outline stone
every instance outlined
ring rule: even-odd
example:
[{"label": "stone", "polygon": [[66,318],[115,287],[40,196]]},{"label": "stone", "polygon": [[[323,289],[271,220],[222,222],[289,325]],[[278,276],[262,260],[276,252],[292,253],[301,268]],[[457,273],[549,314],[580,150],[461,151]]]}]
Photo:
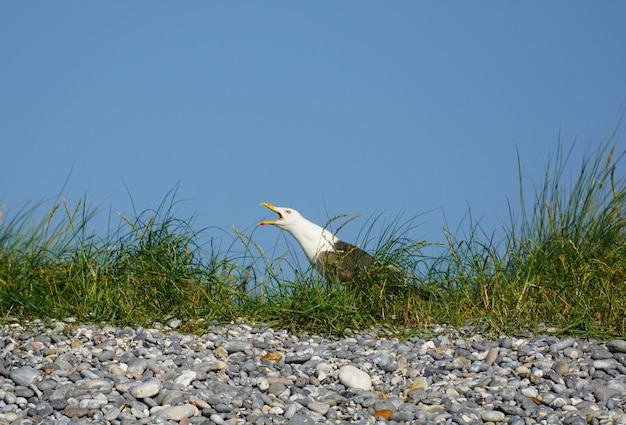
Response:
[{"label": "stone", "polygon": [[614,369],[618,366],[617,365],[613,360],[594,360],[592,364],[594,368],[603,370],[608,369]]},{"label": "stone", "polygon": [[234,340],[230,341],[225,341],[222,346],[223,348],[227,350],[228,354],[231,354],[237,352],[243,352],[247,351],[252,350],[253,346],[250,342],[243,340]]},{"label": "stone", "polygon": [[553,367],[552,367],[554,371],[561,375],[566,375],[569,371],[569,364],[567,361],[563,360],[559,360],[554,363]]},{"label": "stone", "polygon": [[131,395],[136,398],[144,398],[151,397],[159,393],[162,387],[160,382],[157,378],[153,378],[134,386],[129,389]]},{"label": "stone", "polygon": [[16,369],[11,370],[9,374],[10,379],[18,385],[27,386],[33,383],[35,379],[41,377],[44,373],[40,370],[38,370],[28,366],[24,366]]},{"label": "stone", "polygon": [[368,391],[372,389],[372,382],[370,376],[365,372],[351,365],[347,365],[340,368],[338,375],[340,382],[347,387],[353,389],[360,389]]},{"label": "stone", "polygon": [[186,370],[182,372],[180,376],[179,376],[175,379],[175,383],[185,386],[189,386],[191,382],[196,379],[196,372],[195,372],[191,370]]},{"label": "stone", "polygon": [[317,422],[313,419],[307,416],[300,414],[296,414],[288,421],[287,425],[315,425],[316,423]]},{"label": "stone", "polygon": [[89,414],[90,410],[85,408],[75,407],[68,407],[64,409],[64,415],[68,417],[68,418],[81,417],[87,416]]},{"label": "stone", "polygon": [[499,352],[498,348],[497,347],[493,347],[488,350],[485,360],[485,361],[489,366],[493,365],[497,359]]},{"label": "stone", "polygon": [[620,352],[621,353],[626,353],[626,340],[611,340],[613,341],[609,341],[606,345],[609,351],[612,353]]},{"label": "stone", "polygon": [[158,411],[156,415],[167,420],[180,421],[186,418],[198,415],[199,413],[198,409],[194,406],[189,404],[186,404],[178,406],[167,407]]},{"label": "stone", "polygon": [[148,366],[148,361],[145,359],[133,359],[128,362],[128,367],[126,372],[128,376],[132,378],[137,379],[141,378]]},{"label": "stone", "polygon": [[307,406],[309,409],[320,414],[325,415],[328,411],[330,407],[328,404],[323,403],[315,401],[313,401],[309,403],[308,402]]},{"label": "stone", "polygon": [[504,413],[499,411],[491,410],[485,410],[487,411],[483,411],[481,416],[484,421],[491,422],[500,422],[504,421],[505,417],[506,417]]}]

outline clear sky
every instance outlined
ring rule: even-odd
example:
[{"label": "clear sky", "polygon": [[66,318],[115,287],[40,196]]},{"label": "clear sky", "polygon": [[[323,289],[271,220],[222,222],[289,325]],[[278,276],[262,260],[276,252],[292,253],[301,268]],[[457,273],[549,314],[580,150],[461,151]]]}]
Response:
[{"label": "clear sky", "polygon": [[[588,1],[363,1],[262,1],[3,2],[0,6],[0,200],[11,214],[25,204],[58,194],[69,175],[63,194],[71,204],[84,196],[105,207],[95,224],[108,222],[108,211],[133,216],[125,182],[138,210],[157,207],[169,190],[179,183],[177,217],[196,215],[194,228],[217,227],[228,246],[235,225],[269,250],[279,241],[278,229],[254,226],[261,219],[275,216],[258,202],[294,207],[320,225],[337,214],[363,215],[340,231],[340,236],[352,242],[369,218],[419,217],[415,237],[443,242],[444,213],[450,227],[455,227],[469,208],[488,230],[508,220],[507,198],[515,207],[518,195],[517,146],[525,176],[539,181],[549,157],[555,153],[559,137],[568,145],[576,140],[577,152],[599,143],[626,104],[626,1]],[[618,147],[626,148],[626,127],[618,133]]]}]

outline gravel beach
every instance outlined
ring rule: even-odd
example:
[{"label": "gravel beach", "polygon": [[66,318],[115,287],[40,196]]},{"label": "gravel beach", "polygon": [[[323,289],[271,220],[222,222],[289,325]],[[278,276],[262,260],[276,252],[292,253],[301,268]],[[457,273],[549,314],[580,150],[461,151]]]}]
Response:
[{"label": "gravel beach", "polygon": [[626,424],[626,340],[606,341],[548,336],[487,338],[472,331],[441,326],[430,328],[432,337],[403,340],[385,334],[361,333],[341,337],[299,336],[284,331],[245,324],[208,327],[203,335],[190,335],[177,332],[178,321],[173,320],[159,329],[82,325],[62,321],[0,324],[0,424],[289,424],[293,425],[332,424],[571,424]]}]

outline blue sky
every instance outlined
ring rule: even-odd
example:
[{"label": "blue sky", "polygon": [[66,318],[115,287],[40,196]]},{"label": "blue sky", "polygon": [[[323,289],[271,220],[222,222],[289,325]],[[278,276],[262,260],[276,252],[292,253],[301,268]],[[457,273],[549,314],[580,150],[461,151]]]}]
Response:
[{"label": "blue sky", "polygon": [[[0,164],[2,187],[0,199],[9,214],[26,204],[61,193],[72,204],[85,196],[105,208],[94,224],[106,226],[108,211],[133,216],[126,183],[138,211],[157,207],[167,192],[179,183],[177,217],[196,216],[194,228],[217,227],[228,245],[234,225],[269,250],[280,240],[277,229],[255,227],[258,220],[274,215],[258,204],[262,201],[295,208],[320,225],[337,214],[363,215],[343,229],[339,235],[352,242],[369,218],[419,217],[415,237],[443,241],[444,216],[454,229],[469,208],[488,230],[508,220],[507,198],[515,207],[518,193],[516,146],[525,176],[539,181],[549,157],[555,153],[559,135],[566,144],[577,143],[576,155],[602,140],[626,103],[626,1],[567,1],[540,2],[462,1],[180,2],[148,1],[118,2],[3,2],[0,8]],[[625,128],[618,132],[618,147],[626,148]]]}]

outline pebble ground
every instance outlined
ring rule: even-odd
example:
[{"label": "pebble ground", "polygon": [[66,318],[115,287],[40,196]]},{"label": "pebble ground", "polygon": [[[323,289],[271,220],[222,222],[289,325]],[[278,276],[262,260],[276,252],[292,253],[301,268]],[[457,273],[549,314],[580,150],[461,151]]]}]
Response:
[{"label": "pebble ground", "polygon": [[472,331],[441,326],[431,327],[433,337],[403,340],[384,334],[364,333],[332,338],[311,335],[297,336],[284,331],[242,324],[208,327],[204,335],[190,335],[176,332],[179,322],[174,319],[160,329],[87,326],[64,322],[8,323],[0,326],[0,424],[288,424],[293,425],[334,424],[571,424],[626,424],[626,341],[619,339],[606,341],[548,336],[487,338]]}]

